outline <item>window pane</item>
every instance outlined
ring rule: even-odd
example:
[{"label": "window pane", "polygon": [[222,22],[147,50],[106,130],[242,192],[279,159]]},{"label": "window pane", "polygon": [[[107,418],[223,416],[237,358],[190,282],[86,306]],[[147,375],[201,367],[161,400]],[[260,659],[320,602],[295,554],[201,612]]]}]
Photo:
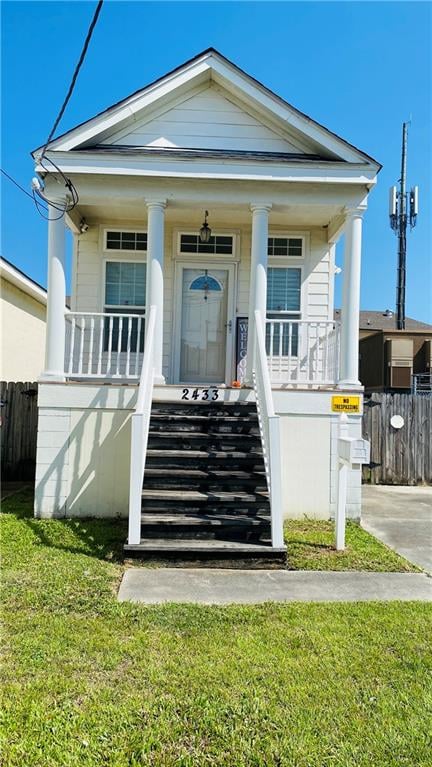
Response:
[{"label": "window pane", "polygon": [[105,305],[130,306],[145,306],[146,278],[146,263],[135,263],[107,262],[106,267]]},{"label": "window pane", "polygon": [[182,234],[180,238],[180,251],[184,253],[198,253],[221,254],[232,254],[233,250],[233,238],[230,236],[211,236],[208,243],[201,243],[198,235],[186,234]]},{"label": "window pane", "polygon": [[301,238],[296,238],[268,237],[268,256],[280,256],[301,257],[302,255],[303,243]]},{"label": "window pane", "polygon": [[275,268],[269,267],[267,273],[267,311],[300,311],[300,306],[301,274],[301,270],[297,268]]},{"label": "window pane", "polygon": [[147,249],[147,233],[123,232],[108,231],[107,234],[106,245],[107,249],[124,250],[138,250],[142,251]]}]

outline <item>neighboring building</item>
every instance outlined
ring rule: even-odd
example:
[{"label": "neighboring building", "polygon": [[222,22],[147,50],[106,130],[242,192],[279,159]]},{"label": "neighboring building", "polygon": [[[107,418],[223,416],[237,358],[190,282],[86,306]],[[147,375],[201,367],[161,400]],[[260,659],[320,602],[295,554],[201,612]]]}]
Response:
[{"label": "neighboring building", "polygon": [[47,301],[46,290],[7,260],[1,257],[0,267],[1,339],[0,380],[9,381],[33,382],[37,380],[44,368],[46,323]]},{"label": "neighboring building", "polygon": [[[65,217],[74,235],[72,309],[64,315],[64,228],[61,219],[49,222],[48,268],[50,277],[46,367],[39,388],[39,423],[35,512],[39,516],[129,516],[129,543],[136,551],[159,554],[177,549],[196,556],[198,537],[202,548],[213,535],[254,556],[282,551],[282,517],[330,518],[336,507],[338,407],[350,407],[349,425],[351,436],[361,437],[362,391],[358,374],[358,326],[362,219],[380,164],[288,104],[215,51],[211,49],[50,143],[45,154],[71,179],[79,194],[78,206]],[[341,324],[333,318],[335,245],[345,233],[344,312]],[[45,194],[60,205],[67,201],[68,187],[61,193],[58,174],[49,173],[35,150],[36,171],[45,182]],[[359,519],[361,506],[361,470],[357,464],[349,473],[348,516]],[[207,209],[211,235],[202,223]]]},{"label": "neighboring building", "polygon": [[360,330],[359,353],[360,379],[366,391],[408,391],[417,386],[422,389],[431,389],[432,361],[432,326],[407,317],[404,330],[397,330],[395,313],[387,309],[383,312],[373,311],[360,311]]}]

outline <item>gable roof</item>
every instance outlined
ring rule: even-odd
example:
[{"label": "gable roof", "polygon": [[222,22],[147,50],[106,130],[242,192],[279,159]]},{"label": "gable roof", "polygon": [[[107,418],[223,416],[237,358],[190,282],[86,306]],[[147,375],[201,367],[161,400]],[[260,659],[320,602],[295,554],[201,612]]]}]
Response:
[{"label": "gable roof", "polygon": [[12,263],[3,257],[0,257],[0,274],[1,278],[9,282],[19,289],[44,305],[47,303],[47,291],[39,284]]},{"label": "gable roof", "polygon": [[[106,146],[112,136],[125,130],[156,109],[167,109],[174,98],[188,100],[193,88],[215,83],[223,89],[230,99],[251,108],[264,125],[268,123],[284,134],[287,144],[286,156],[299,154],[288,149],[291,142],[297,150],[299,140],[307,157],[356,163],[376,166],[377,171],[382,167],[377,161],[297,109],[248,74],[213,48],[209,48],[153,82],[53,140],[48,146],[50,151],[71,151]],[[42,146],[32,152],[35,159]]]},{"label": "gable roof", "polygon": [[[397,320],[396,313],[390,310],[380,311],[360,310],[359,325],[360,330],[393,331],[397,331]],[[432,325],[406,317],[405,324],[405,331],[417,331],[432,332]],[[340,319],[341,312],[338,308],[334,313],[335,319]]]}]

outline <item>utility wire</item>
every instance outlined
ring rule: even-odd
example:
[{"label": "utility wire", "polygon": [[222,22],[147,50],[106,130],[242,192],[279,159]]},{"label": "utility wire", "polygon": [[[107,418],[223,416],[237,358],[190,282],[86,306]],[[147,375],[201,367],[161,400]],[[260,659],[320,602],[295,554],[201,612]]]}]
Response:
[{"label": "utility wire", "polygon": [[[103,4],[103,0],[99,0],[92,20],[89,27],[79,59],[75,68],[69,88],[60,110],[40,155],[38,161],[47,174],[57,172],[60,176],[62,180],[57,182],[68,190],[69,202],[63,207],[57,205],[49,200],[44,194],[43,187],[40,189],[34,188],[32,194],[37,209],[42,217],[51,220],[56,220],[62,217],[66,213],[71,211],[77,206],[79,199],[78,193],[73,183],[55,163],[52,159],[45,157],[46,150],[53,137],[73,92],[79,72],[84,61],[90,41],[100,13]],[[58,211],[61,214],[53,219],[49,214],[51,207]],[[48,211],[48,217],[42,214],[42,210]],[[46,166],[46,162],[50,163],[51,168]],[[43,203],[47,204],[48,208],[44,207]]]},{"label": "utility wire", "polygon": [[[28,197],[33,201],[34,200],[34,196],[30,193],[23,187],[11,176],[2,168],[0,168],[1,173],[7,178],[21,191]],[[49,210],[46,207],[45,210]]]},{"label": "utility wire", "polygon": [[67,105],[73,92],[78,75],[85,58],[88,47],[101,10],[103,4],[103,0],[99,0],[96,10],[86,36],[83,48],[77,64],[75,68],[71,82],[68,91],[55,122],[42,151],[41,158],[43,158],[47,146],[50,142],[65,111]]}]

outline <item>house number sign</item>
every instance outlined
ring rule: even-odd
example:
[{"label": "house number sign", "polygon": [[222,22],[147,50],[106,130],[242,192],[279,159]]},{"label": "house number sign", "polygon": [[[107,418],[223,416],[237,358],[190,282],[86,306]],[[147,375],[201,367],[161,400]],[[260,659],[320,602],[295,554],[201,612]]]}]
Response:
[{"label": "house number sign", "polygon": [[219,399],[219,389],[212,387],[210,388],[199,389],[197,388],[192,389],[190,388],[183,388],[182,393],[181,400],[192,400],[211,401],[215,401]]}]

